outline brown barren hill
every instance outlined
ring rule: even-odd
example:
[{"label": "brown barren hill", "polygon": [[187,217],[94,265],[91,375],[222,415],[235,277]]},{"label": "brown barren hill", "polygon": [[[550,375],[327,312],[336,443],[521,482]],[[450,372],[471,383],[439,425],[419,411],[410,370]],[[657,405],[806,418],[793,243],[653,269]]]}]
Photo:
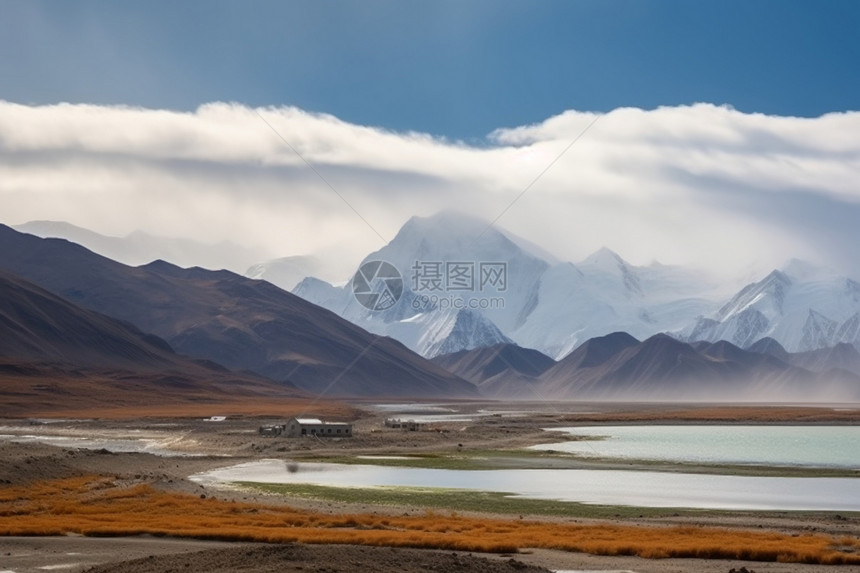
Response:
[{"label": "brown barren hill", "polygon": [[773,401],[828,401],[857,400],[860,396],[860,376],[844,370],[828,373],[814,372],[791,364],[765,353],[750,352],[725,341],[715,343],[699,342],[691,344],[679,341],[665,334],[658,334],[640,342],[625,333],[616,333],[589,340],[540,376],[539,390],[547,396],[596,400],[646,400]]},{"label": "brown barren hill", "polygon": [[541,399],[540,394],[534,391],[534,386],[541,374],[556,364],[553,359],[536,350],[521,347],[511,343],[504,343],[493,346],[460,351],[435,357],[431,360],[453,373],[475,384],[485,396],[497,398]]},{"label": "brown barren hill", "polygon": [[263,281],[252,280],[227,271],[214,271],[198,268],[183,269],[160,260],[141,267],[132,267],[107,259],[73,243],[58,239],[43,239],[0,225],[0,267],[79,305],[135,325],[166,340],[177,352],[219,363],[234,370],[250,371],[279,382],[289,382],[313,393],[324,392],[328,395],[453,398],[478,396],[475,386],[417,355],[395,340],[376,336],[326,310]]},{"label": "brown barren hill", "polygon": [[64,410],[69,412],[83,409],[97,415],[100,409],[169,406],[173,409],[183,406],[269,399],[307,400],[309,395],[294,388],[277,384],[258,376],[231,372],[215,364],[197,361],[175,353],[167,343],[158,337],[144,333],[131,325],[73,304],[23,279],[0,271],[0,414],[18,416]]}]

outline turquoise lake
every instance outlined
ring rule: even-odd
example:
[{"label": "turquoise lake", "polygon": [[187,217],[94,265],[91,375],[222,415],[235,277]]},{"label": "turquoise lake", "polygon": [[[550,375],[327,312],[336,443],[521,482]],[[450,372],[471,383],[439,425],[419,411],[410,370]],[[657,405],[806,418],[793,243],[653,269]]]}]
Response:
[{"label": "turquoise lake", "polygon": [[[434,487],[504,492],[513,496],[605,505],[747,510],[805,510],[860,511],[860,478],[740,476],[632,470],[560,469],[454,470],[315,463],[301,463],[290,472],[286,460],[262,460],[199,474],[191,479],[214,484],[241,481],[276,483],[299,483],[338,487]],[[584,456],[700,463],[846,468],[860,468],[860,426],[791,426],[667,425],[663,426],[612,426],[564,428],[559,430],[591,439],[534,446],[539,449],[571,452]]]},{"label": "turquoise lake", "polygon": [[575,436],[583,436],[591,439],[533,446],[533,449],[562,451],[588,457],[596,457],[660,461],[725,464],[742,464],[860,469],[860,426],[698,425],[682,425],[632,426],[600,426],[555,428],[551,431],[562,431]]}]

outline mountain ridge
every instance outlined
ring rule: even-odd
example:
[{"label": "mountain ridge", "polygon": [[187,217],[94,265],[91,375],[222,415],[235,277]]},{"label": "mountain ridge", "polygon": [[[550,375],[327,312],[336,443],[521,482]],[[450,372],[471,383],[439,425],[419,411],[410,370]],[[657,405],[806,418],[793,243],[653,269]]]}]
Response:
[{"label": "mountain ridge", "polygon": [[[846,342],[860,349],[860,282],[802,260],[792,259],[770,273],[726,295],[722,283],[691,268],[653,264],[636,267],[605,246],[577,263],[561,262],[536,245],[476,217],[450,210],[427,217],[411,216],[389,244],[366,256],[363,262],[376,259],[389,261],[399,269],[405,286],[401,300],[393,307],[381,312],[365,309],[353,296],[351,283],[337,287],[317,277],[299,275],[322,268],[313,257],[286,257],[248,268],[245,273],[282,282],[297,282],[291,292],[375,334],[393,338],[425,357],[512,342],[560,360],[590,339],[622,330],[641,340],[663,332],[687,342],[726,340],[746,349],[762,338],[773,338],[790,352],[810,351]],[[470,291],[418,288],[416,261],[442,264],[457,262],[472,264],[475,281]],[[506,282],[503,289],[479,282],[480,263],[505,263]],[[475,302],[486,303],[484,307],[452,307]]]},{"label": "mountain ridge", "polygon": [[331,313],[263,281],[255,281],[227,271],[211,271],[199,268],[184,269],[169,263],[157,261],[141,267],[130,267],[96,254],[79,245],[60,239],[43,239],[0,225],[0,266],[60,296],[88,308],[125,321],[165,339],[175,350],[191,356],[216,361],[231,369],[251,371],[274,380],[287,381],[311,392],[327,392],[332,395],[384,395],[408,397],[433,396],[477,396],[475,386],[420,358],[394,340],[373,335]]},{"label": "mountain ridge", "polygon": [[8,272],[0,271],[0,411],[10,415],[70,408],[96,409],[100,407],[198,404],[234,401],[238,399],[259,399],[310,398],[295,387],[275,383],[247,373],[232,372],[218,365],[177,354],[163,339],[142,332],[133,325],[81,307]]},{"label": "mountain ridge", "polygon": [[198,266],[217,270],[224,268],[237,272],[243,272],[252,264],[265,257],[266,253],[262,250],[243,247],[234,243],[223,241],[217,244],[209,244],[189,239],[161,237],[138,230],[124,236],[109,236],[63,221],[36,220],[12,226],[15,230],[45,238],[57,238],[69,240],[105,257],[132,266],[139,266],[158,259],[167,260],[180,266]]},{"label": "mountain ridge", "polygon": [[[641,342],[626,333],[619,332],[591,339],[561,361],[547,363],[538,371],[525,372],[516,360],[498,361],[497,356],[502,350],[516,356],[537,351],[506,345],[460,352],[433,358],[435,362],[468,379],[489,395],[500,398],[553,400],[558,399],[613,400],[715,400],[719,401],[770,400],[857,400],[860,396],[860,355],[852,346],[845,344],[828,352],[818,351],[813,356],[787,354],[786,361],[765,352],[758,353],[742,349],[726,341],[686,343],[664,334],[657,334]],[[831,358],[830,353],[836,353],[838,360]]]},{"label": "mountain ridge", "polygon": [[[388,244],[364,258],[364,262],[382,259],[398,268],[404,281],[404,293],[397,306],[381,312],[371,312],[356,303],[348,285],[340,288],[310,277],[299,283],[293,292],[373,332],[393,336],[415,351],[432,358],[442,350],[455,351],[510,342],[535,349],[556,359],[565,355],[590,338],[620,330],[633,331],[643,337],[658,331],[679,329],[700,314],[717,306],[698,294],[715,288],[710,279],[695,271],[663,265],[635,267],[608,249],[601,249],[579,264],[560,262],[514,236],[479,219],[459,213],[444,212],[428,217],[411,217]],[[435,264],[436,272],[445,273],[447,263],[465,263],[476,276],[483,265],[498,264],[505,279],[503,287],[481,283],[479,275],[468,290],[448,289],[443,275],[430,291],[417,282],[424,262]],[[452,299],[484,302],[486,306],[472,310],[484,318],[479,321],[485,333],[498,329],[499,336],[470,338],[462,335],[453,336],[435,325],[443,319],[423,315],[448,311],[440,305]],[[440,300],[436,306],[420,304],[423,296]],[[437,338],[427,338],[432,331]]]}]

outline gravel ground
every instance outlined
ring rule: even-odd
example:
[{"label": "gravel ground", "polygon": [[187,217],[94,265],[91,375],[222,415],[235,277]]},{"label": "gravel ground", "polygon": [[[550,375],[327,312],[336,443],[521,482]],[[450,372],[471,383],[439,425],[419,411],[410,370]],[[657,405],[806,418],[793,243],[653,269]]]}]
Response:
[{"label": "gravel ground", "polygon": [[[148,483],[166,490],[295,506],[329,513],[370,512],[401,514],[409,508],[367,505],[342,507],[327,501],[295,499],[208,489],[187,479],[192,474],[256,459],[365,454],[404,455],[416,452],[450,452],[491,449],[511,449],[553,439],[540,429],[558,423],[571,424],[570,416],[540,411],[526,419],[491,416],[436,425],[434,431],[406,433],[381,429],[382,416],[369,416],[356,422],[356,438],[335,440],[296,440],[261,438],[256,427],[278,420],[237,418],[218,423],[194,419],[156,419],[121,421],[73,420],[40,425],[21,420],[0,420],[0,435],[52,435],[71,439],[138,440],[162,453],[166,450],[186,455],[174,457],[144,453],[112,453],[104,449],[87,449],[0,440],[0,487],[76,475],[95,474],[113,476],[123,484]],[[135,573],[177,571],[199,572],[334,571],[466,571],[482,572],[555,570],[586,571],[632,571],[638,573],[664,573],[675,572],[728,573],[731,569],[775,573],[854,572],[860,568],[792,564],[691,560],[648,560],[632,557],[604,557],[543,550],[528,551],[514,556],[478,555],[440,551],[344,546],[267,545],[240,543],[224,543],[144,537],[103,539],[66,536],[46,538],[0,538],[0,572],[86,571]],[[801,532],[815,531],[860,536],[860,520],[853,516],[765,513],[728,513],[686,518],[628,519],[624,522],[652,525],[686,524]],[[653,419],[671,419],[671,412],[648,412]]]}]

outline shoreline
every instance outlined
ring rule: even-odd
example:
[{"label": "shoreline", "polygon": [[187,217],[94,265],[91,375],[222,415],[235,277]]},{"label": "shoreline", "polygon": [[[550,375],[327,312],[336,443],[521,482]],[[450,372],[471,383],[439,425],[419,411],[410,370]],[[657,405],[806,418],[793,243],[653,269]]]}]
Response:
[{"label": "shoreline", "polygon": [[[155,418],[120,420],[67,420],[29,426],[23,419],[0,419],[0,426],[17,426],[21,431],[123,436],[144,434],[155,439],[175,440],[171,446],[196,456],[161,457],[146,453],[113,454],[103,451],[0,441],[0,454],[6,462],[0,470],[0,488],[16,484],[29,484],[76,475],[101,475],[114,477],[122,488],[149,485],[161,491],[276,506],[287,506],[333,516],[356,512],[395,515],[425,513],[426,507],[364,503],[351,504],[329,499],[222,490],[192,482],[190,476],[213,469],[268,458],[316,461],[351,458],[363,464],[395,465],[415,460],[361,459],[356,456],[410,456],[445,464],[495,451],[493,458],[479,462],[499,469],[524,463],[510,453],[537,443],[550,443],[551,433],[542,429],[550,425],[571,425],[575,416],[577,424],[595,425],[595,413],[546,412],[558,406],[551,405],[527,418],[480,416],[471,421],[432,424],[432,431],[404,432],[383,429],[380,422],[392,412],[364,412],[356,422],[356,437],[328,441],[263,438],[256,434],[257,427],[278,419],[254,417],[234,417],[222,422],[207,422],[198,418]],[[608,506],[601,509],[561,515],[522,514],[533,520],[552,522],[616,523],[647,527],[718,527],[732,530],[767,531],[801,535],[817,532],[860,539],[860,515],[849,512],[726,511],[651,511],[630,506],[621,511]],[[792,425],[813,424],[860,424],[860,413],[853,411],[834,412],[826,408],[735,408],[670,404],[661,406],[648,404],[638,413],[626,406],[604,405],[603,422],[618,425],[621,417],[630,424],[652,424],[674,417],[688,423],[698,410],[702,423],[710,424],[715,417],[730,418],[732,424],[750,422],[741,418],[747,413],[754,420],[777,418]],[[620,558],[560,552],[550,562],[566,569],[626,568],[641,573],[678,571],[678,561],[696,571],[728,571],[730,561]],[[606,462],[537,454],[526,456],[527,466],[536,462],[606,468]],[[737,567],[744,565],[757,571],[821,571],[823,566],[739,561]],[[461,515],[518,520],[518,513],[465,512]],[[533,554],[544,555],[546,550],[516,554],[516,559],[527,563]],[[466,413],[487,407],[487,403],[460,405]],[[495,408],[517,409],[509,404],[495,404]],[[679,471],[676,463],[667,471]],[[637,467],[653,471],[653,465]],[[562,442],[570,438],[559,433]]]}]

